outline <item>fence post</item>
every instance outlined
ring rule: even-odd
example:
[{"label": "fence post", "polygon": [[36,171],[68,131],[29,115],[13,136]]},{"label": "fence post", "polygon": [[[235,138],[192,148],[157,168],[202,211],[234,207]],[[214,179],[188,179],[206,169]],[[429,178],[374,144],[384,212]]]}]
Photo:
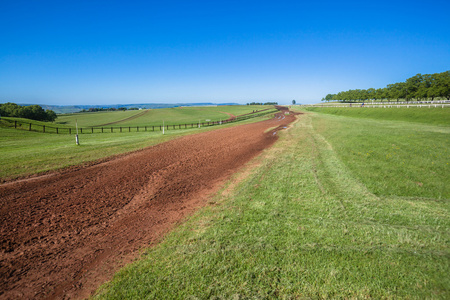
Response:
[{"label": "fence post", "polygon": [[113,127],[111,127],[111,133],[113,133]]},{"label": "fence post", "polygon": [[91,131],[92,134],[94,130],[94,129],[92,126]]},{"label": "fence post", "polygon": [[129,127],[129,132],[131,132],[131,127]]},{"label": "fence post", "polygon": [[139,127],[137,125],[137,132],[139,132]]},{"label": "fence post", "polygon": [[45,133],[45,125],[43,125],[43,133]]},{"label": "fence post", "polygon": [[69,134],[71,134],[71,128],[69,128]]},{"label": "fence post", "polygon": [[122,131],[122,127],[120,127],[120,134]]},{"label": "fence post", "polygon": [[29,131],[31,131],[31,123],[29,123]]},{"label": "fence post", "polygon": [[82,133],[82,128],[80,128],[80,132],[82,135],[83,131]]},{"label": "fence post", "polygon": [[58,134],[59,133],[58,130],[58,126],[56,129],[56,133]]},{"label": "fence post", "polygon": [[156,131],[154,129],[154,124],[152,127],[152,131]]},{"label": "fence post", "polygon": [[15,126],[14,124],[15,128],[17,128],[17,121],[14,121]]}]

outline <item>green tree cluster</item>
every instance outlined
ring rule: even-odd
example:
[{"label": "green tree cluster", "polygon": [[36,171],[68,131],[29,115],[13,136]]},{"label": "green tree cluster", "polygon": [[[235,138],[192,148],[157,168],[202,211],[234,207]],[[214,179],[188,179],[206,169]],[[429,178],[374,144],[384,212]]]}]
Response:
[{"label": "green tree cluster", "polygon": [[53,122],[57,117],[56,113],[51,110],[44,110],[40,105],[34,105],[24,106],[9,102],[0,105],[0,116],[25,118],[34,120],[43,121],[48,121]]},{"label": "green tree cluster", "polygon": [[374,89],[374,88],[343,91],[336,94],[329,94],[321,100],[326,101],[357,102],[371,100],[387,100],[387,101],[403,99],[407,101],[413,100],[420,101],[429,99],[433,100],[436,98],[445,98],[450,101],[450,71],[446,71],[441,73],[427,74],[422,75],[420,73],[408,79],[404,82],[389,84],[384,88]]}]

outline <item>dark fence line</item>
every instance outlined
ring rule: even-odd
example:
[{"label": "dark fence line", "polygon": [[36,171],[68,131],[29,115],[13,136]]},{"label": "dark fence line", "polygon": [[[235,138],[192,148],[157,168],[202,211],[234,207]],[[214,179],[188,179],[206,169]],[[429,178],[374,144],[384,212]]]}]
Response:
[{"label": "dark fence line", "polygon": [[[32,123],[19,120],[12,120],[1,118],[0,122],[9,127],[17,129],[46,133],[65,134],[76,134],[77,132],[76,128],[58,127]],[[276,112],[272,108],[263,110],[248,114],[241,115],[227,120],[195,123],[164,125],[164,130],[174,130],[196,128],[214,126],[235,122],[237,122],[265,115]],[[123,126],[115,127],[117,126],[87,127],[78,127],[78,134],[99,133],[111,133],[134,132],[161,131],[163,130],[163,125],[149,125],[145,126]]]}]

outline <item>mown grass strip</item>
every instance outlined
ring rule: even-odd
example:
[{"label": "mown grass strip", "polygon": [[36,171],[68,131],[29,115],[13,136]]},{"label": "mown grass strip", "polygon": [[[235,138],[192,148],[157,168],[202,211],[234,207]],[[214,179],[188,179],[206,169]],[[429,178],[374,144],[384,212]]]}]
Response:
[{"label": "mown grass strip", "polygon": [[[449,199],[422,198],[412,199],[388,195],[380,197],[364,184],[360,177],[353,172],[335,149],[348,140],[329,140],[322,130],[328,124],[330,116],[313,114],[302,115],[291,130],[281,133],[281,141],[259,158],[259,165],[247,179],[239,184],[232,193],[218,194],[208,205],[167,236],[161,244],[145,252],[141,260],[125,268],[116,275],[113,281],[105,285],[96,297],[102,299],[221,299],[276,298],[287,299],[310,298],[399,298],[418,299],[427,298],[446,299],[450,298],[449,261]],[[342,125],[350,118],[341,118],[336,121]],[[378,127],[390,126],[380,120]],[[384,173],[381,168],[372,172]],[[400,177],[393,180],[399,182],[404,179]]]}]

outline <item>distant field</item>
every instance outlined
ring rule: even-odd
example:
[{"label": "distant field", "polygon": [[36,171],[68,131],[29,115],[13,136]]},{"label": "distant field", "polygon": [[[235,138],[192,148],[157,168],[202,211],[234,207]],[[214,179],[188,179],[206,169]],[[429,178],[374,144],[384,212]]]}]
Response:
[{"label": "distant field", "polygon": [[131,110],[129,111],[116,111],[112,112],[108,111],[93,112],[87,113],[79,113],[58,115],[58,117],[54,123],[56,125],[62,125],[70,127],[74,127],[78,121],[78,126],[83,127],[94,126],[111,122],[115,122],[135,116],[143,112],[142,111],[136,110]]},{"label": "distant field", "polygon": [[215,107],[184,107],[130,111],[100,112],[80,113],[63,115],[59,115],[54,124],[59,124],[74,127],[77,120],[79,127],[100,126],[106,124],[110,124],[114,127],[125,126],[159,126],[163,124],[167,125],[204,122],[225,120],[229,118],[228,114],[239,115],[249,113],[255,110],[260,110],[272,107],[270,106],[219,106]]},{"label": "distant field", "polygon": [[[161,244],[146,251],[141,260],[125,268],[100,290],[97,297],[101,299],[165,299],[169,298],[186,299],[407,299],[450,299],[450,293],[450,176],[450,127],[397,120],[350,117],[306,112],[290,130],[280,133],[280,141],[255,161],[256,167],[236,176],[223,191],[209,200],[209,206],[201,210],[165,238]],[[423,119],[433,119],[425,115]]]},{"label": "distant field", "polygon": [[450,126],[450,107],[426,108],[411,107],[407,108],[406,107],[398,108],[394,107],[390,108],[354,107],[353,108],[345,107],[307,107],[306,110],[309,111],[324,113],[329,114],[362,118],[369,118],[387,120],[406,121],[438,125]]}]

